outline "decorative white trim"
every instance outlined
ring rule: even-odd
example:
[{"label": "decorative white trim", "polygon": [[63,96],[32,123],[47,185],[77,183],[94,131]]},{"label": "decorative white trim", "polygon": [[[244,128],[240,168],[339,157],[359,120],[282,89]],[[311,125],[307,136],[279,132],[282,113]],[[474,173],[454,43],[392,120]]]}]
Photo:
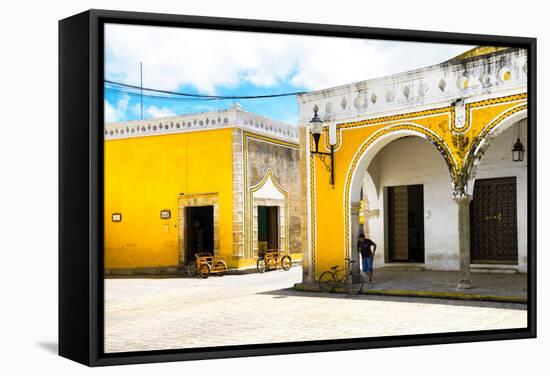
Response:
[{"label": "decorative white trim", "polygon": [[[257,239],[254,235],[257,230],[257,221],[254,221],[257,205],[256,200],[261,201],[268,201],[279,207],[279,215],[280,219],[279,228],[279,247],[285,250],[289,250],[289,217],[290,213],[289,208],[289,199],[288,201],[289,192],[282,187],[273,175],[271,168],[268,168],[264,177],[259,183],[249,188],[249,224],[250,228],[249,237],[249,247],[248,258],[254,257],[254,251],[256,250],[255,243],[257,244]],[[272,194],[278,197],[260,197],[257,195],[267,184],[267,188],[263,193],[268,195]],[[276,193],[270,192],[270,188],[273,188]],[[280,241],[284,236],[284,244]]]},{"label": "decorative white trim", "polygon": [[144,120],[104,124],[104,140],[119,139],[193,132],[227,128],[238,128],[288,142],[298,143],[298,131],[297,127],[242,110],[236,107],[230,109],[201,113],[190,114]]},{"label": "decorative white trim", "polygon": [[[297,97],[300,108],[299,124],[307,124],[313,115],[313,109],[316,105],[319,109],[318,115],[323,119],[332,121],[343,122],[347,119],[355,119],[382,114],[386,115],[408,110],[412,107],[419,109],[423,107],[434,108],[445,102],[446,107],[457,100],[471,97],[482,98],[494,98],[527,91],[527,72],[524,68],[527,61],[527,51],[523,49],[508,49],[502,51],[469,59],[464,61],[449,61],[439,64],[410,71],[343,85],[336,87],[302,94]],[[498,77],[504,66],[510,74],[510,78],[504,81]],[[338,104],[345,100],[351,104],[344,108]],[[456,85],[460,81],[464,85]],[[325,112],[328,107],[330,113]]]},{"label": "decorative white trim", "polygon": [[253,197],[256,198],[266,199],[283,200],[285,199],[285,195],[278,189],[273,181],[273,177],[270,169],[268,172],[267,178],[260,187],[252,187],[251,189],[254,190],[256,188],[255,192],[253,192]]}]

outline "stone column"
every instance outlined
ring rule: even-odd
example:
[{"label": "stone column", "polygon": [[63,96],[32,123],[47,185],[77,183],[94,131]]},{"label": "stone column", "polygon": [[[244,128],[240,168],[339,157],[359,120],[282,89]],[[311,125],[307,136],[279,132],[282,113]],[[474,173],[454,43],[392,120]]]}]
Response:
[{"label": "stone column", "polygon": [[458,205],[458,233],[459,237],[458,241],[459,247],[459,278],[458,289],[467,289],[472,288],[470,274],[470,204],[472,196],[464,194],[466,195],[461,195],[454,198]]},{"label": "stone column", "polygon": [[232,221],[233,243],[233,254],[232,258],[235,262],[244,258],[244,217],[244,188],[243,181],[244,177],[243,166],[243,155],[242,151],[243,141],[242,136],[243,138],[242,130],[234,128],[232,134],[232,200],[233,206]]},{"label": "stone column", "polygon": [[[358,276],[360,273],[360,267],[359,263],[360,259],[357,247],[357,243],[361,227],[359,222],[360,202],[352,202],[350,210],[351,216],[351,251],[350,258],[355,261],[352,267],[352,272],[353,276]],[[355,277],[354,280],[355,283]]]},{"label": "stone column", "polygon": [[363,234],[368,238],[370,234],[369,218],[367,216],[368,209],[369,205],[367,200],[363,200],[363,211],[362,209],[361,213],[363,216],[363,226],[362,231],[363,229]]},{"label": "stone column", "polygon": [[310,158],[307,148],[307,144],[309,135],[307,127],[303,126],[299,129],[300,157],[300,200],[301,222],[300,220],[301,232],[302,260],[302,279],[303,283],[314,283],[314,276],[311,275],[311,258],[308,229],[308,226],[310,215],[308,208],[308,189],[310,188],[309,184],[307,171]]},{"label": "stone column", "polygon": [[370,224],[370,219],[373,218],[378,218],[380,213],[379,209],[370,210],[365,208],[362,212],[363,216],[363,233],[367,239],[371,237]]}]

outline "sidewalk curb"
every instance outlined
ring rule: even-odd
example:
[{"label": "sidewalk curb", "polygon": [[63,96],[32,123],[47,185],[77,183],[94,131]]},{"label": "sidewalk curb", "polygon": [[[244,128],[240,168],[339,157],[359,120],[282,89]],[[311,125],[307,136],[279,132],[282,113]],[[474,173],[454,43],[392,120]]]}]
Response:
[{"label": "sidewalk curb", "polygon": [[[474,301],[498,302],[509,303],[527,304],[527,298],[520,296],[505,296],[457,292],[434,291],[418,290],[387,290],[365,289],[365,286],[361,292],[362,295],[393,296],[404,297],[432,298],[439,299]],[[294,289],[298,291],[309,292],[321,292],[320,288],[315,285],[298,283],[294,285]],[[338,288],[334,291],[337,293],[346,293],[342,288]]]},{"label": "sidewalk curb", "polygon": [[[250,267],[238,269],[228,269],[226,273],[226,275],[243,275],[248,274],[259,273],[256,266],[252,266]],[[292,267],[297,267],[301,266],[301,261],[292,261],[291,266]],[[282,269],[280,267],[276,269],[278,270]],[[273,270],[269,270],[268,272],[275,271]]]}]

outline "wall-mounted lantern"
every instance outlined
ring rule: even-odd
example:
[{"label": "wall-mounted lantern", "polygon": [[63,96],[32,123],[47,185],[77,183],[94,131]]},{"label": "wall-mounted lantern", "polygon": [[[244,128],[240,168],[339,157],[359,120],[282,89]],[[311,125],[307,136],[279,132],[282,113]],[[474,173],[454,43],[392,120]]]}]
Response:
[{"label": "wall-mounted lantern", "polygon": [[164,209],[160,211],[160,218],[166,220],[171,218],[171,211],[168,209]]},{"label": "wall-mounted lantern", "polygon": [[516,133],[517,137],[512,149],[513,159],[514,162],[522,162],[524,158],[524,154],[525,150],[523,145],[520,139],[521,138],[521,134],[520,123],[518,123],[517,126]]},{"label": "wall-mounted lantern", "polygon": [[121,213],[112,213],[112,222],[121,222],[122,218],[122,217]]},{"label": "wall-mounted lantern", "polygon": [[[318,156],[325,166],[328,172],[330,172],[330,179],[329,183],[331,184],[332,188],[334,188],[334,146],[337,142],[336,131],[336,124],[332,122],[329,126],[329,135],[330,153],[317,151],[319,150],[319,142],[322,131],[323,125],[323,121],[319,118],[318,113],[318,108],[315,104],[314,111],[314,115],[310,122],[311,126],[311,130],[315,145],[315,150],[310,152],[312,153],[310,154]],[[327,157],[330,158],[330,162],[325,161]]]}]

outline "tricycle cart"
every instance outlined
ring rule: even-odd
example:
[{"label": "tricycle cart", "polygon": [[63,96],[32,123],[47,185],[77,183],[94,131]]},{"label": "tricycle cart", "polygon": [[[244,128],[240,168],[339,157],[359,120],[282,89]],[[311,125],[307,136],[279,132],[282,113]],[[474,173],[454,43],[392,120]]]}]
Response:
[{"label": "tricycle cart", "polygon": [[267,270],[277,269],[280,266],[284,271],[288,271],[290,269],[292,262],[290,257],[287,252],[281,251],[277,249],[267,249],[264,253],[260,255],[257,261],[257,269],[259,273],[263,273]]},{"label": "tricycle cart", "polygon": [[203,278],[207,278],[212,273],[221,276],[227,271],[227,266],[225,262],[222,257],[218,256],[214,256],[210,253],[197,253],[195,256],[195,261],[193,261],[188,264],[187,271],[189,276],[192,277],[198,272],[199,276]]}]

